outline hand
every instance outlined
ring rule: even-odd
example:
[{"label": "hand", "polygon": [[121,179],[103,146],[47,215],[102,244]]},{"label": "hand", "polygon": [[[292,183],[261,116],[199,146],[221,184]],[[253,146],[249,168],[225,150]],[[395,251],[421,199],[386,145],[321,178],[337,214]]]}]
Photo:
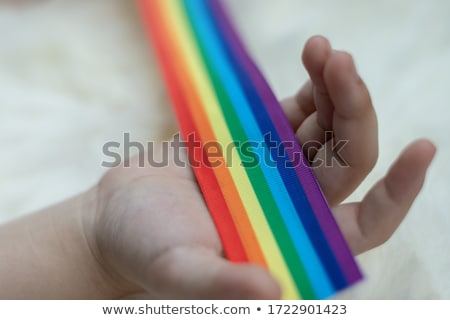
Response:
[{"label": "hand", "polygon": [[326,149],[331,150],[332,140],[324,141],[325,136],[324,131],[333,131],[333,142],[348,141],[340,154],[347,165],[322,166],[314,167],[313,170],[332,209],[338,223],[354,254],[358,254],[377,246],[388,240],[405,216],[422,186],[426,171],[435,153],[435,148],[429,141],[419,140],[408,146],[393,165],[385,177],[378,182],[367,194],[361,202],[339,205],[346,197],[352,193],[368,174],[376,163],[378,151],[377,130],[377,120],[367,88],[357,73],[351,56],[344,52],[334,51],[327,40],[321,37],[312,37],[305,46],[302,59],[311,79],[304,85],[295,97],[285,100],[283,106],[300,143],[305,146],[307,141],[320,141],[324,145],[318,150],[304,150],[312,163],[325,160]]},{"label": "hand", "polygon": [[[114,168],[107,173],[97,187],[98,202],[96,215],[85,219],[88,241],[91,249],[120,295],[131,295],[146,292],[150,298],[171,299],[244,299],[277,299],[281,296],[279,286],[267,271],[260,266],[229,263],[223,256],[221,244],[191,169],[178,166],[173,163],[163,168],[150,167],[145,160],[145,167],[138,167],[138,158],[134,158],[129,168]],[[332,131],[334,141],[348,140],[340,154],[348,165],[320,166],[314,167],[314,172],[332,209],[337,221],[354,253],[358,254],[381,244],[388,239],[401,222],[421,188],[426,172],[435,152],[434,146],[426,140],[418,141],[406,148],[384,178],[373,187],[360,203],[340,204],[360,184],[376,163],[378,146],[376,116],[366,87],[356,72],[351,56],[343,52],[333,51],[325,38],[315,37],[307,42],[303,54],[303,62],[311,78],[295,96],[283,102],[283,106],[301,144],[312,140],[321,142],[321,148],[304,150],[312,164],[325,158],[326,149],[332,147],[333,140],[326,140],[325,131]],[[160,145],[153,153],[153,157],[160,155],[162,149]]]}]

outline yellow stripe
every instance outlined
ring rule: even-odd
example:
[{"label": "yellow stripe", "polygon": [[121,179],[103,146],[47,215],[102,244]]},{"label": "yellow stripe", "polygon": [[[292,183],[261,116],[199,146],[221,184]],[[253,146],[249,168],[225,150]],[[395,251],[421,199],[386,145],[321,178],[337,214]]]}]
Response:
[{"label": "yellow stripe", "polygon": [[[171,19],[171,25],[178,41],[174,46],[178,46],[180,55],[180,60],[184,60],[187,70],[190,70],[190,74],[185,76],[190,76],[195,84],[199,96],[203,102],[204,111],[208,118],[215,135],[220,142],[225,146],[231,145],[233,140],[227,126],[220,109],[219,102],[209,78],[198,49],[195,45],[196,41],[190,31],[190,26],[181,8],[181,2],[178,0],[160,0],[161,7],[165,13],[164,16]],[[260,243],[270,271],[279,282],[283,291],[282,299],[299,299],[300,295],[296,287],[291,274],[283,258],[279,247],[276,242],[272,232],[264,215],[244,168],[238,165],[228,167],[236,187],[242,199],[250,221],[254,229],[257,238]],[[198,122],[198,118],[195,111],[192,114],[200,133],[202,129],[202,124]],[[232,148],[232,159],[239,159],[239,156],[235,148]],[[228,201],[233,201],[233,199],[228,199]]]}]

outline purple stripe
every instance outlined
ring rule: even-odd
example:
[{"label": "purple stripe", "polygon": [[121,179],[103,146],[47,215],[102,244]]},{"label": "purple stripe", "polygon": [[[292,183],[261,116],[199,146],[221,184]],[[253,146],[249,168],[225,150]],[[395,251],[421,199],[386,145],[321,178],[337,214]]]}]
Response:
[{"label": "purple stripe", "polygon": [[[218,25],[231,48],[235,53],[241,63],[241,67],[245,70],[252,79],[257,90],[266,107],[280,138],[284,142],[291,142],[294,148],[286,148],[286,151],[291,161],[295,160],[295,155],[303,154],[293,131],[279,103],[262,75],[247,53],[243,45],[231,24],[225,12],[220,0],[208,0],[210,7]],[[325,235],[330,247],[333,251],[339,264],[341,267],[348,282],[353,283],[361,279],[362,275],[346,242],[342,235],[330,210],[326,200],[310,168],[306,164],[306,159],[303,157],[301,164],[295,167],[297,175],[310,202],[317,219]]]}]

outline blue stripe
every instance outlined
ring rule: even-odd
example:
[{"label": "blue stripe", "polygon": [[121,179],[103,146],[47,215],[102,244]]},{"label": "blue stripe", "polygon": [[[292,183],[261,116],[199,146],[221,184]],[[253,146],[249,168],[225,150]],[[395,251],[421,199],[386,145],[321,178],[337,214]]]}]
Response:
[{"label": "blue stripe", "polygon": [[[276,159],[277,164],[283,164],[278,166],[279,172],[285,184],[296,209],[296,211],[303,223],[316,250],[332,281],[335,288],[340,289],[347,287],[347,280],[317,220],[306,195],[302,187],[291,160],[286,153],[284,147],[286,142],[282,143],[278,133],[272,122],[273,121],[268,113],[262,100],[255,88],[252,80],[245,71],[247,69],[232,51],[224,36],[217,37],[222,40],[222,46],[227,54],[228,58],[232,65],[233,70],[238,76],[243,87],[251,108],[262,132],[271,134],[272,139],[281,145],[280,150],[273,148],[270,150],[273,158]],[[221,35],[221,30],[214,22],[209,25],[215,29]],[[210,10],[205,9],[205,14],[209,14],[210,21],[215,21]],[[209,1],[202,1],[207,7]],[[285,164],[292,164],[289,166],[282,166]]]}]

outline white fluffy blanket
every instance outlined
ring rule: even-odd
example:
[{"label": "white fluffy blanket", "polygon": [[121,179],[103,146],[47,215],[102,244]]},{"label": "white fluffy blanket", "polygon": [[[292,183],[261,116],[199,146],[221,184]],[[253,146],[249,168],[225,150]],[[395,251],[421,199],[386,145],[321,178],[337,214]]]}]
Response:
[{"label": "white fluffy blanket", "polygon": [[[158,73],[139,23],[132,1],[125,0],[95,1],[17,1],[0,1],[0,222],[40,208],[84,190],[96,182],[105,170],[99,165],[103,159],[101,146],[108,140],[121,141],[123,132],[130,132],[133,140],[144,141],[165,139],[177,129]],[[357,257],[367,278],[364,282],[338,296],[342,298],[365,299],[429,299],[450,298],[450,216],[447,209],[450,175],[450,136],[446,131],[450,123],[450,2],[446,0],[427,1],[387,0],[380,1],[358,0],[328,1],[284,0],[280,1],[228,0],[227,4],[250,50],[280,98],[293,93],[307,77],[300,63],[300,51],[308,36],[320,33],[328,37],[336,48],[348,50],[354,55],[359,70],[369,87],[379,116],[380,138],[380,157],[377,166],[351,200],[360,199],[370,186],[385,173],[390,164],[407,143],[418,137],[429,137],[437,144],[438,152],[423,190],[403,224],[390,241],[382,247]]]}]

